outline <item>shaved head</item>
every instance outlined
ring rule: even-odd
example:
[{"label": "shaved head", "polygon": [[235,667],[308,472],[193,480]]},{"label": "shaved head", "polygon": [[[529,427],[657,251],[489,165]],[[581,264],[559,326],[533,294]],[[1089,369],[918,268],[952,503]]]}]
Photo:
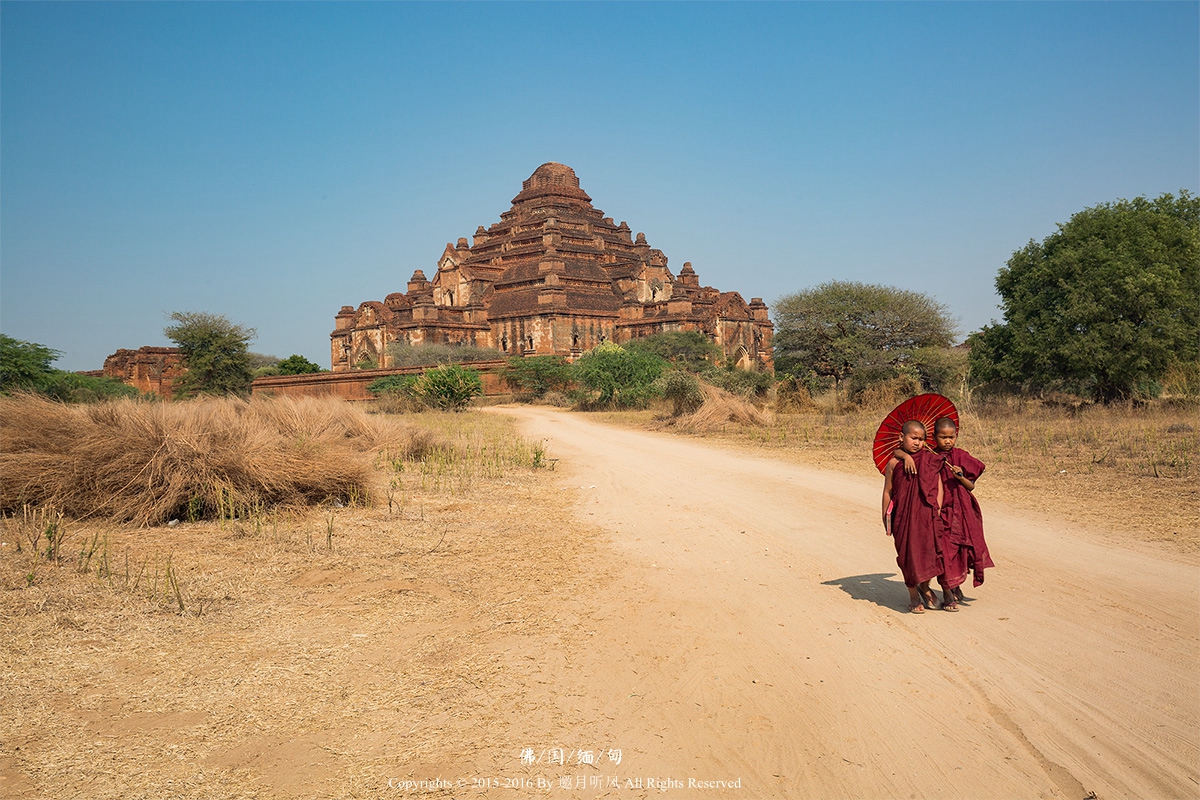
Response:
[{"label": "shaved head", "polygon": [[943,430],[957,430],[957,425],[954,420],[948,417],[943,417],[938,419],[935,425],[935,430],[939,432]]},{"label": "shaved head", "polygon": [[925,427],[921,422],[914,420],[910,420],[905,422],[902,428],[902,434],[907,435],[915,430],[920,431],[923,435],[925,432]]}]

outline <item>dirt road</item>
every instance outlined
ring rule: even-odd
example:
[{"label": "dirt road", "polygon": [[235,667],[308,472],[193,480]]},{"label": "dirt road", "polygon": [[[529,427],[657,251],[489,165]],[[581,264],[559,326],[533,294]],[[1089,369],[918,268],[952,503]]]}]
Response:
[{"label": "dirt road", "polygon": [[703,783],[703,795],[755,797],[942,797],[1167,798],[1200,796],[1200,569],[1163,554],[1090,542],[1080,532],[1033,519],[987,500],[986,479],[979,488],[996,567],[960,613],[905,614],[907,596],[879,520],[879,481],[810,469],[673,437],[602,426],[581,415],[536,408],[511,408],[528,435],[545,440],[581,518],[609,532],[609,547],[627,564],[601,592],[583,586],[563,616],[577,615],[587,641],[548,658],[539,681],[561,709],[580,721],[572,736],[623,751],[621,772],[688,785],[688,781],[734,781],[733,788]]}]

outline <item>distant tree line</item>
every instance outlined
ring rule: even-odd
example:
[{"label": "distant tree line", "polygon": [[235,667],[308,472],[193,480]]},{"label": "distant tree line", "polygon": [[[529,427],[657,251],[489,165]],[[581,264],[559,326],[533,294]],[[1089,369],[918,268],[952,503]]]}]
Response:
[{"label": "distant tree line", "polygon": [[963,388],[1030,394],[1067,392],[1102,403],[1157,397],[1169,382],[1178,392],[1196,397],[1200,373],[1200,200],[1184,191],[1150,200],[1144,197],[1103,204],[1081,211],[1041,242],[1032,241],[1014,253],[995,279],[1004,319],[969,335],[964,348],[951,348],[956,330],[948,310],[929,296],[893,287],[836,281],[780,298],[775,305],[775,366],[777,374],[816,390],[829,385],[853,398],[874,386],[890,382],[899,389],[950,392]]},{"label": "distant tree line", "polygon": [[[1186,192],[1118,201],[1083,209],[1041,242],[1032,241],[1014,253],[995,278],[1004,318],[969,335],[965,347],[953,347],[957,331],[948,309],[926,294],[888,286],[834,280],[781,298],[775,304],[775,375],[733,368],[706,335],[698,332],[669,332],[624,343],[600,345],[571,363],[559,356],[512,357],[502,375],[519,395],[535,399],[558,393],[584,407],[641,407],[656,398],[670,399],[677,413],[698,403],[700,381],[749,397],[764,397],[775,381],[813,393],[829,388],[853,401],[881,386],[896,394],[934,391],[954,394],[966,388],[1032,393],[1063,391],[1104,403],[1157,397],[1167,385],[1194,398],[1200,390],[1200,200]],[[321,367],[297,354],[281,360],[248,351],[257,331],[206,312],[173,312],[164,333],[180,350],[185,371],[173,388],[177,396],[247,394],[255,376],[317,373]],[[403,397],[437,407],[460,408],[482,391],[478,373],[464,364],[498,357],[494,349],[393,343],[387,351],[392,364],[431,366],[422,376],[382,379],[370,388],[380,396]],[[137,391],[116,381],[57,370],[51,366],[61,353],[45,346],[0,335],[0,392],[36,391],[70,401],[136,395]]]},{"label": "distant tree line", "polygon": [[42,394],[66,402],[91,402],[109,398],[138,396],[138,390],[112,378],[90,376],[53,368],[52,364],[62,355],[60,351],[38,344],[0,334],[0,393],[28,392]]},{"label": "distant tree line", "polygon": [[[600,345],[571,362],[564,357],[551,355],[510,357],[500,375],[519,399],[575,404],[581,408],[642,408],[658,397],[674,401],[683,394],[699,398],[701,381],[747,396],[764,396],[774,382],[771,374],[735,368],[704,333],[694,332],[666,332],[620,344],[608,342]],[[497,358],[496,350],[432,345],[389,347],[389,356],[402,355],[406,365],[435,365],[421,375],[391,376],[376,380],[368,388],[398,411],[416,407],[461,408],[482,391],[477,372],[469,366],[472,361]]]},{"label": "distant tree line", "polygon": [[[164,328],[164,335],[179,348],[184,372],[172,387],[175,396],[181,398],[209,395],[249,396],[252,379],[266,375],[289,375],[322,372],[318,365],[297,354],[283,359],[250,352],[249,344],[256,336],[255,330],[232,322],[223,315],[200,312],[175,312],[168,316],[175,323]],[[113,378],[92,376],[56,369],[51,366],[63,353],[52,348],[0,334],[0,393],[23,391],[38,393],[67,402],[89,402],[113,398],[140,396],[137,389]]]}]

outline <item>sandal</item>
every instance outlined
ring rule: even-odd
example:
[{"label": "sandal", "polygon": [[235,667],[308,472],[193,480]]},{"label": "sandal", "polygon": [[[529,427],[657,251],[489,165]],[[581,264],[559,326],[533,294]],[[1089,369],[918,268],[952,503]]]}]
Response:
[{"label": "sandal", "polygon": [[909,613],[920,614],[925,612],[925,606],[921,601],[916,603],[912,603],[908,605],[908,609]]},{"label": "sandal", "polygon": [[948,611],[955,612],[959,611],[957,600],[952,599],[948,602],[944,602],[942,606],[943,610]]}]

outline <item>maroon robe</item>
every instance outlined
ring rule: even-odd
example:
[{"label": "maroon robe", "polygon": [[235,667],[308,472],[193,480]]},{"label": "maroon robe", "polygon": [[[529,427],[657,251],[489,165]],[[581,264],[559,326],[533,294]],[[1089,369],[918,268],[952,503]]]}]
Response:
[{"label": "maroon robe", "polygon": [[984,536],[981,509],[973,493],[967,490],[955,477],[946,464],[951,464],[961,468],[965,477],[974,482],[984,473],[985,465],[965,451],[954,447],[948,454],[940,452],[936,455],[942,462],[940,473],[944,484],[943,515],[946,532],[947,576],[953,581],[952,573],[963,576],[953,586],[963,582],[969,569],[974,571],[973,586],[979,587],[984,581],[984,569],[994,567]]},{"label": "maroon robe", "polygon": [[[903,575],[906,586],[914,587],[942,574],[944,567],[935,524],[936,516],[936,475],[941,460],[930,461],[919,452],[915,457],[919,474],[911,476],[905,473],[903,463],[894,463],[892,475],[892,499],[891,530],[897,553],[897,563]],[[927,476],[933,476],[933,495],[929,493],[930,482]]]}]

